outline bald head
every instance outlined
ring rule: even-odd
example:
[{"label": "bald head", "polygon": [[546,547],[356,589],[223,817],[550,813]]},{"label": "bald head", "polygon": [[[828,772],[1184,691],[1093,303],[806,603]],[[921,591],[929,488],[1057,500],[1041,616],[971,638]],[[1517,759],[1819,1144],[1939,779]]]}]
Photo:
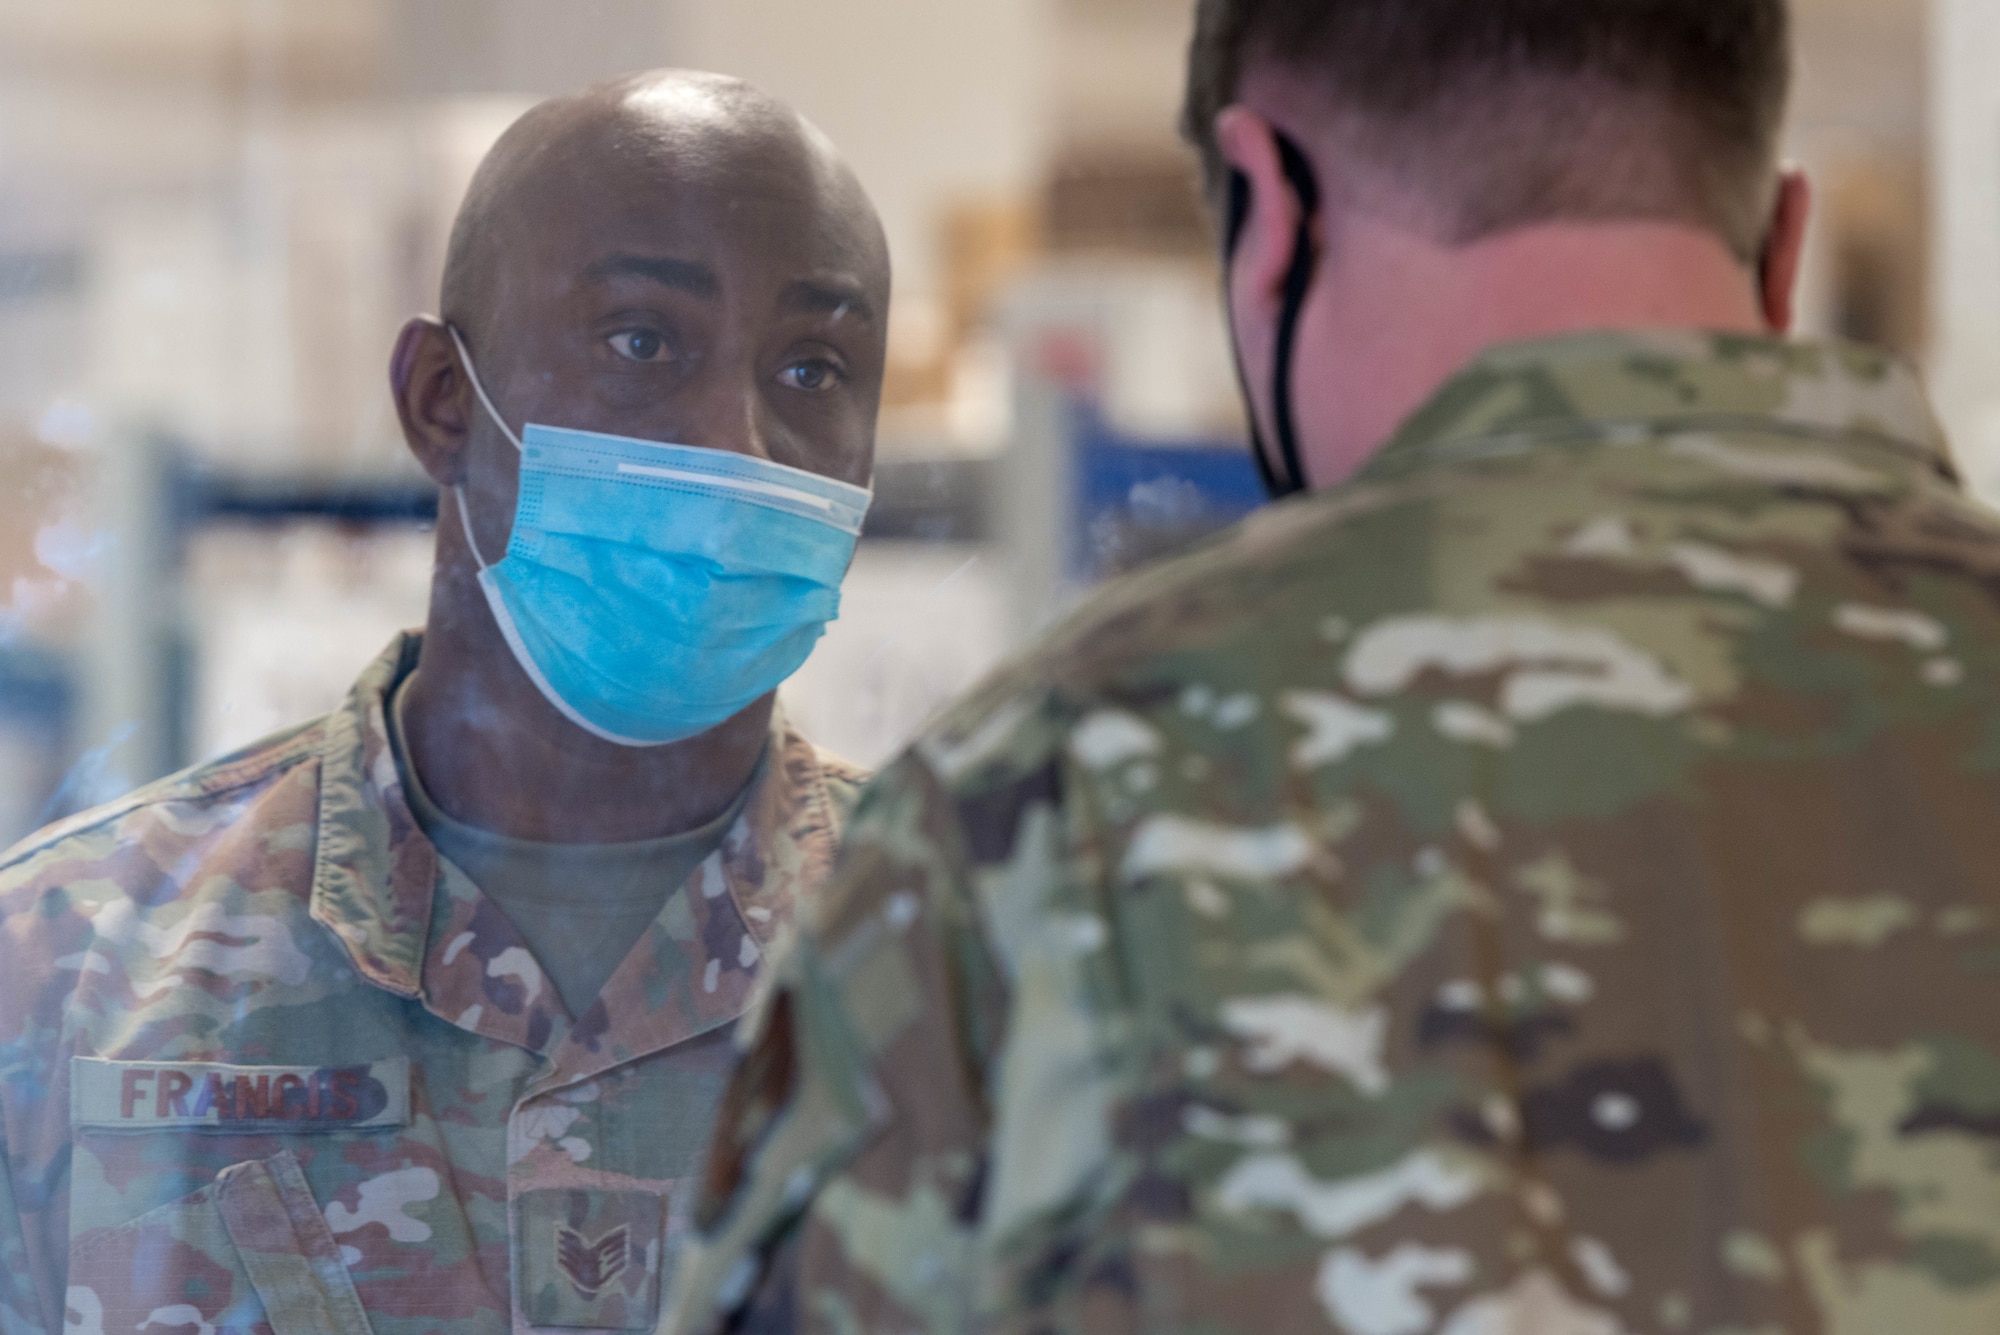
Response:
[{"label": "bald head", "polygon": [[442,293],[443,316],[478,341],[491,333],[497,307],[506,302],[509,270],[523,239],[575,221],[578,215],[649,189],[705,192],[734,207],[774,188],[810,206],[799,222],[822,232],[827,242],[850,250],[856,273],[881,303],[887,301],[890,262],[878,217],[857,179],[828,138],[791,108],[744,81],[712,73],[666,70],[633,75],[540,103],[509,128],[482,162],[456,218],[447,255]]}]

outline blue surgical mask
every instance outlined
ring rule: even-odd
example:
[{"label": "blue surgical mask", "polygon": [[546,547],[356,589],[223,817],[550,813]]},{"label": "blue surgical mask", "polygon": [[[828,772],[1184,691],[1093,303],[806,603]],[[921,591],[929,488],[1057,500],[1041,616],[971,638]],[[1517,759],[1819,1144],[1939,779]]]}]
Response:
[{"label": "blue surgical mask", "polygon": [[519,498],[506,558],[489,567],[472,532],[462,486],[456,500],[489,607],[518,663],[550,703],[586,732],[629,748],[668,745],[709,731],[777,688],[803,665],[839,610],[840,594],[872,498],[868,490],[741,454],[531,424],[517,438],[484,389],[457,330],[451,332],[480,403],[521,454]]}]

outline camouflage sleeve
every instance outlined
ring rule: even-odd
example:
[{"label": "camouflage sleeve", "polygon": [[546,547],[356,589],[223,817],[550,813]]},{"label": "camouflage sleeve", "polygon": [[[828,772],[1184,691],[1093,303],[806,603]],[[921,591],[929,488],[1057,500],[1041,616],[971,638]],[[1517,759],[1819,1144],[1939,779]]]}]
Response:
[{"label": "camouflage sleeve", "polygon": [[782,966],[778,985],[744,1041],[749,1052],[724,1103],[699,1215],[700,1239],[681,1270],[675,1330],[924,1329],[952,1323],[936,1306],[964,1291],[989,1120],[979,1075],[995,1048],[1003,1002],[998,977],[977,929],[964,850],[950,801],[930,769],[912,759],[884,777],[856,812],[841,873]]},{"label": "camouflage sleeve", "polygon": [[41,1303],[34,1287],[25,1231],[14,1193],[12,1161],[5,1140],[0,1138],[0,1335],[51,1335],[40,1313]]}]

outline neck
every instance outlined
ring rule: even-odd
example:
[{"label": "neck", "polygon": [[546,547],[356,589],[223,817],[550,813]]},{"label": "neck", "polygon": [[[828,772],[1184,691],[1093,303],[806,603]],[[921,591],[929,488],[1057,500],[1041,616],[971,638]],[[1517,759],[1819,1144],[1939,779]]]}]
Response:
[{"label": "neck", "polygon": [[1584,331],[1678,328],[1768,334],[1751,275],[1719,239],[1692,227],[1651,223],[1558,224],[1530,227],[1461,247],[1445,246],[1375,219],[1349,215],[1329,239],[1329,263],[1302,323],[1298,388],[1300,421],[1322,425],[1304,432],[1314,482],[1323,486],[1347,480],[1443,383],[1486,349],[1499,345]]},{"label": "neck", "polygon": [[515,662],[467,565],[448,549],[442,551],[419,669],[406,688],[404,713],[410,758],[440,809],[465,824],[513,838],[548,843],[597,844],[664,838],[702,827],[719,817],[750,780],[768,742],[773,702],[768,698],[704,735],[668,746],[638,749],[618,746],[581,731],[548,703]]}]

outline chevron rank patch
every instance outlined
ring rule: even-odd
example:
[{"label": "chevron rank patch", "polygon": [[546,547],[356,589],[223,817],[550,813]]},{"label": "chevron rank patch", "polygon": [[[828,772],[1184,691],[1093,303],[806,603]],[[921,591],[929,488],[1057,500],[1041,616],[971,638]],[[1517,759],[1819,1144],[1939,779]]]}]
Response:
[{"label": "chevron rank patch", "polygon": [[564,1329],[613,1330],[653,1330],[659,1321],[665,1210],[663,1197],[647,1192],[556,1189],[526,1192],[518,1200],[516,1271],[521,1308],[530,1326]]}]

